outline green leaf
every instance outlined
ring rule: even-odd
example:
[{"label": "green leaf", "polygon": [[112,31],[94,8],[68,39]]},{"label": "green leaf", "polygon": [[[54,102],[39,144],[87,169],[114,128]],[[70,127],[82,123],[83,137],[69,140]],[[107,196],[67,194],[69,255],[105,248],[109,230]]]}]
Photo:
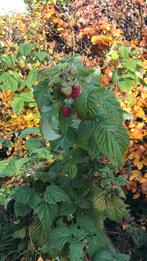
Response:
[{"label": "green leaf", "polygon": [[96,252],[102,250],[100,249],[104,249],[110,245],[110,241],[106,233],[102,230],[97,227],[95,231],[95,234],[97,234],[93,236],[89,236],[88,239],[88,254],[91,256],[93,256]]},{"label": "green leaf", "polygon": [[84,91],[83,91],[77,99],[76,98],[75,105],[76,111],[79,116],[84,119],[95,119],[97,115],[97,112],[99,105],[97,98],[97,95],[93,92],[92,91],[90,92],[86,90]]},{"label": "green leaf", "polygon": [[113,256],[111,252],[106,250],[102,250],[100,251],[94,256],[93,261],[113,261],[111,260],[116,261],[116,259],[113,259]]},{"label": "green leaf", "polygon": [[45,201],[50,204],[55,204],[59,202],[70,202],[70,198],[69,197],[59,186],[55,185],[51,185],[47,187],[45,194]]},{"label": "green leaf", "polygon": [[33,137],[29,138],[30,139],[26,140],[25,145],[27,147],[27,151],[29,154],[33,154],[33,152],[35,149],[39,149],[43,147],[45,147],[42,142],[39,138],[31,138]]},{"label": "green leaf", "polygon": [[142,62],[139,60],[127,60],[123,61],[123,66],[129,70],[129,71],[134,72],[135,72],[138,66],[141,67],[142,66]]},{"label": "green leaf", "polygon": [[11,198],[15,199],[16,202],[24,205],[29,204],[30,201],[33,196],[34,191],[27,185],[21,185],[23,186],[19,186],[14,189],[10,195],[10,199]]},{"label": "green leaf", "polygon": [[62,203],[62,204],[59,209],[59,215],[64,216],[68,216],[73,215],[76,211],[77,207],[75,203],[69,202],[71,203],[66,202]]},{"label": "green leaf", "polygon": [[45,159],[49,160],[52,159],[53,156],[48,148],[43,144],[39,138],[29,138],[31,139],[26,140],[25,145],[27,148],[27,152],[29,155],[37,157],[37,159]]},{"label": "green leaf", "polygon": [[36,52],[35,55],[41,62],[45,60],[51,60],[51,58],[49,54],[45,52]]},{"label": "green leaf", "polygon": [[70,241],[72,235],[70,230],[67,225],[63,224],[61,224],[61,225],[53,230],[52,231],[49,236],[49,241],[50,245],[49,243],[51,249],[55,249],[59,251],[58,252],[63,248],[66,243]]},{"label": "green leaf", "polygon": [[79,216],[77,219],[77,224],[83,229],[90,234],[94,234],[93,233],[95,234],[96,230],[96,227],[92,220],[87,216]]},{"label": "green leaf", "polygon": [[122,157],[124,153],[128,146],[129,142],[129,138],[127,134],[126,130],[123,126],[118,124],[114,121],[109,120],[105,120],[98,123],[97,130],[95,134],[95,139],[98,149],[103,155],[108,157],[111,160],[118,161],[118,162],[122,160]]},{"label": "green leaf", "polygon": [[18,82],[10,72],[3,72],[0,76],[0,88],[2,91],[6,91],[11,90],[14,92],[18,89]]},{"label": "green leaf", "polygon": [[30,224],[29,229],[29,234],[33,243],[34,243],[34,245],[38,247],[38,246],[42,247],[45,242],[47,241],[48,235],[47,235],[49,232],[48,227],[43,228],[42,224],[38,218],[38,217],[35,216],[33,219],[33,222]]},{"label": "green leaf", "polygon": [[122,122],[123,118],[123,112],[121,108],[119,103],[114,95],[111,91],[106,89],[103,86],[102,88],[98,88],[95,92],[96,93],[99,106],[98,109],[98,113],[97,113],[100,119],[104,119],[108,118],[109,119],[113,119],[119,122]]},{"label": "green leaf", "polygon": [[117,61],[119,58],[118,52],[114,50],[111,50],[109,53],[110,57],[111,55],[112,60]]},{"label": "green leaf", "polygon": [[41,180],[44,183],[50,182],[55,180],[57,176],[59,176],[61,172],[61,163],[60,161],[56,161],[53,163],[54,164],[50,166],[49,170],[47,169],[38,169],[36,172],[35,177],[37,180]]},{"label": "green leaf", "polygon": [[9,67],[7,68],[13,68],[14,67],[16,62],[16,58],[13,56],[8,56],[4,55],[1,57],[1,61]]},{"label": "green leaf", "polygon": [[17,159],[13,158],[15,159],[11,159],[0,161],[0,176],[3,177],[8,177],[12,176],[18,172],[20,172],[25,164],[31,160],[28,158]]},{"label": "green leaf", "polygon": [[11,141],[4,138],[0,137],[0,144],[4,145],[3,146],[8,148],[11,147]]},{"label": "green leaf", "polygon": [[60,136],[54,129],[53,129],[51,124],[45,120],[47,119],[45,117],[43,121],[43,119],[41,119],[41,130],[43,135],[45,139],[49,141],[53,141],[61,137]]},{"label": "green leaf", "polygon": [[48,85],[48,80],[44,80],[44,81],[39,82],[37,86],[34,89],[34,96],[38,107],[41,113],[43,107],[46,106],[48,106],[52,104],[52,99],[50,93],[50,89]]},{"label": "green leaf", "polygon": [[22,56],[26,56],[26,57],[30,55],[32,51],[33,46],[31,44],[21,43],[19,46],[19,48],[18,53]]},{"label": "green leaf", "polygon": [[41,131],[45,139],[51,141],[58,139],[60,137],[59,132],[59,125],[58,114],[60,107],[60,102],[56,102],[51,106],[46,106],[46,105],[42,107],[41,112],[41,118],[40,125]]},{"label": "green leaf", "polygon": [[38,69],[34,69],[30,71],[25,82],[26,86],[30,88],[34,85],[36,84],[38,76]]},{"label": "green leaf", "polygon": [[22,93],[15,96],[12,101],[12,107],[13,111],[17,113],[18,114],[20,114],[22,111],[26,103],[27,104],[31,104],[31,108],[33,104],[33,107],[35,107],[35,102],[33,97],[32,92],[25,92],[27,93]]},{"label": "green leaf", "polygon": [[39,135],[40,133],[40,131],[38,127],[33,127],[31,128],[26,128],[22,131],[18,137],[19,138],[25,138],[25,136],[29,134],[30,135]]},{"label": "green leaf", "polygon": [[110,200],[109,200],[107,204],[107,208],[106,212],[109,218],[114,221],[118,221],[124,217],[124,216],[128,214],[127,213],[126,207],[127,207],[123,200],[122,201],[119,197],[115,196],[112,196]]},{"label": "green leaf", "polygon": [[14,205],[14,212],[17,218],[18,217],[23,217],[29,214],[30,214],[31,210],[28,204],[25,204],[25,205],[21,203],[15,202]]},{"label": "green leaf", "polygon": [[97,122],[93,120],[82,120],[80,123],[77,135],[78,135],[78,140],[80,144],[83,148],[88,149],[88,142],[91,136],[92,137],[93,135],[96,131],[97,126]]},{"label": "green leaf", "polygon": [[83,240],[87,237],[88,233],[84,230],[78,227],[77,224],[74,224],[70,226],[71,231],[72,235],[72,238],[79,240]]},{"label": "green leaf", "polygon": [[124,254],[118,251],[111,246],[109,247],[105,250],[102,250],[98,252],[97,253],[94,258],[93,260],[96,261],[113,261],[111,260],[116,261],[129,261],[130,259],[129,255]]},{"label": "green leaf", "polygon": [[69,174],[69,175],[71,178],[72,180],[77,174],[77,164],[72,160],[68,160],[70,161],[66,162],[63,168],[63,173],[65,174]]},{"label": "green leaf", "polygon": [[43,201],[38,205],[37,206],[34,210],[34,214],[38,217],[41,223],[44,228],[47,228],[51,226],[53,222],[56,217],[57,213],[57,210],[56,206],[52,206],[47,203],[48,202]]},{"label": "green leaf", "polygon": [[121,58],[125,59],[129,59],[130,48],[128,46],[122,45],[124,46],[120,46],[118,50],[119,54],[120,54]]},{"label": "green leaf", "polygon": [[134,83],[134,80],[130,79],[124,79],[121,77],[120,79],[119,77],[118,85],[121,89],[121,90],[129,92],[132,88]]},{"label": "green leaf", "polygon": [[94,208],[98,209],[97,210],[101,212],[101,211],[103,212],[106,208],[107,207],[106,202],[106,191],[102,190],[97,188],[95,192],[94,191],[93,204]]},{"label": "green leaf", "polygon": [[83,242],[76,241],[71,243],[70,244],[69,257],[71,261],[81,261],[79,260],[83,261],[84,259]]},{"label": "green leaf", "polygon": [[26,231],[25,228],[21,228],[23,229],[16,230],[13,234],[13,238],[20,238],[22,241],[24,239],[26,235]]},{"label": "green leaf", "polygon": [[60,112],[59,119],[59,120],[61,131],[63,134],[66,134],[68,130],[72,123],[72,118],[70,117],[64,117]]}]

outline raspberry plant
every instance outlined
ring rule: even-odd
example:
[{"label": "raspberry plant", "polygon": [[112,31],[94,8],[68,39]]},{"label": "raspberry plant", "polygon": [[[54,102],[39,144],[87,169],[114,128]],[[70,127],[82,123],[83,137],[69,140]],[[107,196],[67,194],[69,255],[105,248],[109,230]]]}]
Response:
[{"label": "raspberry plant", "polygon": [[[127,182],[117,174],[117,169],[122,163],[123,155],[128,146],[129,141],[127,133],[123,125],[123,112],[118,101],[110,90],[100,86],[101,80],[99,68],[93,69],[86,68],[82,63],[79,57],[73,57],[68,60],[64,59],[59,63],[49,68],[40,70],[38,86],[34,88],[34,95],[41,115],[40,128],[42,135],[40,138],[31,138],[25,142],[28,149],[28,156],[21,166],[21,177],[24,181],[19,183],[13,190],[9,196],[7,205],[13,207],[14,211],[12,216],[12,220],[17,221],[20,225],[19,229],[15,232],[15,238],[23,238],[27,241],[25,248],[45,257],[54,258],[59,257],[60,260],[65,260],[78,261],[82,260],[105,261],[125,261],[129,260],[129,256],[121,253],[113,247],[109,238],[105,230],[104,221],[108,219],[115,221],[121,220],[128,212],[127,207],[124,201],[125,196],[121,187]],[[19,165],[15,158],[15,169]]]}]

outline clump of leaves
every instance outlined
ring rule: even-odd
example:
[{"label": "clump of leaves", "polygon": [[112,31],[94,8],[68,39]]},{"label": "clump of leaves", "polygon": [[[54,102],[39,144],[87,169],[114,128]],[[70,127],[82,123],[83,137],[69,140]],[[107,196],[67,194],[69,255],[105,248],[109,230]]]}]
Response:
[{"label": "clump of leaves", "polygon": [[[12,217],[13,222],[21,223],[23,219],[29,221],[24,227],[22,238],[28,239],[28,246],[40,256],[40,253],[50,258],[55,258],[58,256],[72,261],[89,259],[102,261],[109,260],[129,260],[129,256],[121,253],[113,248],[104,228],[104,220],[107,218],[114,221],[119,221],[128,213],[127,206],[124,202],[125,196],[121,187],[127,182],[117,175],[117,168],[122,162],[123,155],[128,146],[129,140],[127,133],[123,125],[123,112],[120,105],[111,91],[105,88],[100,86],[101,78],[99,68],[91,69],[86,68],[81,62],[80,57],[73,57],[68,60],[64,59],[58,64],[48,69],[42,69],[39,73],[39,82],[34,91],[34,95],[41,115],[40,128],[42,134],[42,138],[30,138],[26,142],[28,156],[23,159],[13,159],[9,165],[6,161],[1,163],[1,176],[11,176],[15,177],[13,183],[17,184],[7,199],[7,206],[13,206]],[[4,254],[8,254],[6,250]]]}]

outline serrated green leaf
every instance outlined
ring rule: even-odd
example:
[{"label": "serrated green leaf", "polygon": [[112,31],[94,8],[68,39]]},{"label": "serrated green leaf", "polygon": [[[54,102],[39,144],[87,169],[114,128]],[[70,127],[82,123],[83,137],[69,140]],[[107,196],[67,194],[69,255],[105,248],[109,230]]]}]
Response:
[{"label": "serrated green leaf", "polygon": [[119,77],[118,84],[118,85],[122,91],[125,91],[129,92],[132,88],[134,84],[134,80],[130,79],[124,79],[121,77],[120,79]]},{"label": "serrated green leaf", "polygon": [[42,247],[45,242],[46,242],[48,237],[47,234],[49,231],[48,232],[48,227],[44,228],[42,225],[42,224],[38,218],[36,217],[34,217],[32,222],[29,227],[29,234],[34,245],[38,247],[39,246],[41,246]]},{"label": "serrated green leaf", "polygon": [[34,214],[38,217],[41,223],[44,228],[44,229],[49,227],[51,226],[53,222],[56,217],[57,213],[57,208],[56,206],[52,206],[47,203],[48,202],[43,201],[38,205],[37,206],[34,210]]},{"label": "serrated green leaf", "polygon": [[95,233],[96,231],[96,227],[91,219],[87,216],[78,216],[77,220],[77,224],[83,229],[87,232],[91,234]]},{"label": "serrated green leaf", "polygon": [[93,203],[94,209],[95,207],[98,211],[102,212],[101,211],[103,212],[106,208],[107,207],[106,200],[106,191],[100,190],[102,189],[97,189],[94,193],[93,199]]},{"label": "serrated green leaf", "polygon": [[98,148],[99,148],[99,152],[108,157],[110,160],[119,161],[121,160],[124,153],[128,146],[129,142],[129,138],[127,134],[126,129],[121,125],[117,125],[116,121],[106,120],[104,121],[99,122],[95,136],[95,140]]},{"label": "serrated green leaf", "polygon": [[55,185],[51,185],[47,187],[45,194],[45,201],[50,204],[54,204],[53,205],[59,202],[70,202],[70,198],[69,197],[59,186]]},{"label": "serrated green leaf", "polygon": [[7,68],[13,68],[14,65],[15,67],[16,57],[12,56],[8,55],[10,56],[3,55],[2,57],[1,55],[1,61],[9,67]]},{"label": "serrated green leaf", "polygon": [[0,88],[2,91],[6,91],[11,90],[14,92],[18,89],[18,82],[10,72],[3,72],[0,76]]},{"label": "serrated green leaf", "polygon": [[119,121],[117,122],[122,122],[123,118],[123,112],[121,108],[119,103],[114,95],[111,91],[106,89],[103,87],[99,87],[95,92],[97,96],[97,98],[99,105],[98,109],[98,113],[97,113],[100,119],[109,119],[114,120],[112,119]]},{"label": "serrated green leaf", "polygon": [[29,204],[31,198],[32,198],[34,191],[27,185],[21,185],[23,186],[19,186],[15,188],[12,192],[10,196],[11,198],[15,199],[16,202],[24,205],[27,204]]},{"label": "serrated green leaf", "polygon": [[70,226],[71,234],[72,234],[72,238],[79,240],[84,240],[84,238],[86,238],[88,234],[89,233],[84,230],[80,228],[78,228],[77,224],[74,224]]},{"label": "serrated green leaf", "polygon": [[62,204],[59,209],[59,215],[64,216],[68,216],[73,215],[76,211],[77,207],[75,203],[69,202],[71,203],[66,202],[62,203]]},{"label": "serrated green leaf", "polygon": [[94,256],[94,255],[97,251],[101,251],[99,250],[104,249],[110,245],[110,241],[105,232],[97,227],[95,231],[95,234],[97,234],[93,236],[89,236],[88,239],[88,253],[90,256]]},{"label": "serrated green leaf", "polygon": [[123,62],[123,66],[129,70],[129,71],[134,72],[135,72],[138,66],[141,67],[142,66],[142,62],[139,60],[124,60]]},{"label": "serrated green leaf", "polygon": [[28,92],[26,93],[22,93],[15,96],[12,101],[12,107],[13,111],[17,113],[18,114],[20,114],[22,111],[25,105],[25,104],[29,104],[29,103],[33,105],[33,107],[36,105],[33,97],[32,92]]},{"label": "serrated green leaf", "polygon": [[29,73],[27,77],[25,82],[26,86],[30,88],[34,85],[36,84],[38,76],[38,69],[32,69]]},{"label": "serrated green leaf", "polygon": [[77,174],[77,164],[72,160],[68,160],[70,161],[66,162],[63,168],[63,173],[65,174],[69,174],[69,175],[71,179],[75,178],[75,177]]},{"label": "serrated green leaf", "polygon": [[107,205],[107,209],[106,211],[107,215],[111,220],[118,221],[124,217],[127,213],[126,205],[125,205],[124,201],[120,199],[120,198],[116,196],[112,196],[110,200],[108,201]]},{"label": "serrated green leaf", "polygon": [[58,251],[58,252],[63,248],[66,243],[70,241],[72,235],[70,229],[64,224],[61,225],[53,230],[52,231],[49,236],[49,247],[52,249],[57,249]]},{"label": "serrated green leaf", "polygon": [[79,116],[84,119],[95,119],[97,115],[97,112],[99,105],[97,98],[97,95],[93,92],[86,89],[86,90],[82,92],[78,98],[76,99],[75,104],[76,111]]},{"label": "serrated green leaf", "polygon": [[84,242],[74,241],[76,242],[72,242],[70,245],[69,253],[69,257],[71,261],[83,261],[84,259],[83,243]]},{"label": "serrated green leaf", "polygon": [[3,177],[8,177],[12,176],[18,172],[20,172],[23,166],[24,165],[31,160],[28,158],[17,159],[13,158],[14,159],[11,159],[0,161],[0,176]]}]

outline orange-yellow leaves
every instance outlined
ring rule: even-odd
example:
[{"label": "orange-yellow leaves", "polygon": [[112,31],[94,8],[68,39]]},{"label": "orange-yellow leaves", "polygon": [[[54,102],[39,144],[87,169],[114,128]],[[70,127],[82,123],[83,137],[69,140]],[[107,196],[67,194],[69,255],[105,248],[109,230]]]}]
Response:
[{"label": "orange-yellow leaves", "polygon": [[96,35],[92,36],[91,41],[91,43],[94,45],[98,45],[96,44],[100,45],[104,46],[102,45],[108,45],[109,46],[113,43],[113,39],[112,36],[109,36],[101,34],[100,35]]}]

